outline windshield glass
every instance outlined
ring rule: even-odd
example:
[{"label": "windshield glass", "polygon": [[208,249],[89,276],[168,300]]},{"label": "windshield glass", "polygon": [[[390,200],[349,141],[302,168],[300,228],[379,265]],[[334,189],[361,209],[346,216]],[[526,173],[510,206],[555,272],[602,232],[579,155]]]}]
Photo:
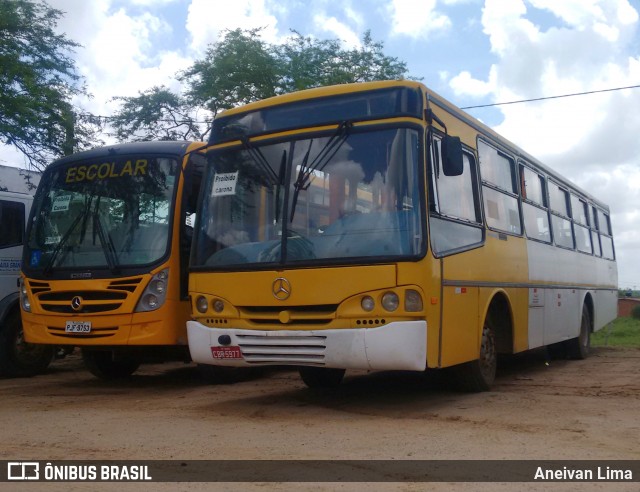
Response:
[{"label": "windshield glass", "polygon": [[105,158],[97,162],[74,162],[48,169],[45,173],[36,196],[24,265],[31,270],[42,270],[46,273],[62,268],[107,268],[114,272],[124,266],[135,266],[153,263],[165,255],[170,235],[169,228],[175,184],[179,169],[178,161],[173,158],[144,156],[128,156],[113,158]]},{"label": "windshield glass", "polygon": [[357,257],[367,262],[376,259],[383,261],[393,257],[414,257],[422,253],[424,245],[424,230],[419,196],[418,153],[419,140],[418,131],[408,128],[390,128],[357,132],[348,125],[341,125],[333,135],[260,145],[250,144],[214,153],[203,184],[202,216],[198,227],[192,261],[194,267],[224,268],[318,263],[352,262]]}]

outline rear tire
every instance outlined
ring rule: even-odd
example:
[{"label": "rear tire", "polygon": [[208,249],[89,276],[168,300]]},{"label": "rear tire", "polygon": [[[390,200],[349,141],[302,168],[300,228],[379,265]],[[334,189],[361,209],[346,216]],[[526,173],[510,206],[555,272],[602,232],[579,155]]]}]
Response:
[{"label": "rear tire", "polygon": [[587,358],[590,352],[590,345],[591,323],[590,314],[586,304],[583,304],[581,323],[579,336],[575,338],[566,341],[566,348],[569,358],[581,360]]},{"label": "rear tire", "polygon": [[82,358],[87,369],[96,377],[103,380],[113,380],[126,378],[130,376],[137,370],[140,365],[140,361],[133,357],[114,357],[113,351],[104,351],[98,350],[82,349]]},{"label": "rear tire", "polygon": [[27,377],[36,375],[45,371],[53,359],[55,352],[55,347],[52,345],[36,344],[29,343],[24,340],[24,334],[20,314],[17,310],[6,318],[5,322],[0,331],[0,374],[5,376],[20,377]]},{"label": "rear tire", "polygon": [[459,387],[464,391],[473,392],[489,391],[495,379],[497,364],[497,352],[495,332],[488,316],[483,327],[482,338],[479,359],[461,365],[455,368]]},{"label": "rear tire", "polygon": [[301,379],[310,388],[333,388],[339,386],[345,374],[345,369],[341,369],[318,367],[308,367],[304,366],[298,368]]}]

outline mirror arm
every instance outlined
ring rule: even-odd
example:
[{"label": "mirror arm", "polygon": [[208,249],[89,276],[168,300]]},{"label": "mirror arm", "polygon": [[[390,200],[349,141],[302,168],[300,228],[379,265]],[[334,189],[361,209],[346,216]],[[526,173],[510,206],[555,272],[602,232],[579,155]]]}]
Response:
[{"label": "mirror arm", "polygon": [[431,108],[426,108],[425,111],[425,118],[427,122],[431,125],[434,121],[440,125],[444,130],[445,134],[448,134],[446,126],[442,120],[437,117]]}]

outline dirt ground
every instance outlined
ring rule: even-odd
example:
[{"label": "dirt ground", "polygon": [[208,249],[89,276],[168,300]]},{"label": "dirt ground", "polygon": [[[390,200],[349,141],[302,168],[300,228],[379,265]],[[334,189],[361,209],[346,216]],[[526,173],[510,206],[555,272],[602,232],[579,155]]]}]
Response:
[{"label": "dirt ground", "polygon": [[[84,369],[78,354],[54,363],[46,374],[28,379],[0,379],[0,455],[9,460],[65,460],[340,459],[413,459],[533,459],[640,460],[640,349],[599,348],[585,361],[550,360],[544,349],[502,360],[493,391],[471,395],[453,390],[441,374],[423,375],[412,373],[348,373],[342,385],[336,390],[317,392],[307,389],[292,369],[271,369],[256,373],[242,373],[234,384],[212,384],[202,379],[194,364],[171,363],[144,366],[129,380],[114,382],[99,381]],[[292,484],[181,484],[147,484],[153,490],[300,490]],[[451,484],[399,484],[368,485],[367,490],[452,490]],[[612,490],[611,484],[546,484],[545,490]],[[353,484],[305,484],[306,490],[360,490]],[[135,490],[141,484],[90,484],[86,490]],[[71,490],[68,484],[39,484],[23,485],[22,490]],[[528,484],[503,484],[503,490],[539,490]],[[496,490],[495,484],[477,484],[467,490]],[[617,490],[639,490],[636,484],[616,484]],[[4,484],[0,489],[15,490],[15,484]]]}]

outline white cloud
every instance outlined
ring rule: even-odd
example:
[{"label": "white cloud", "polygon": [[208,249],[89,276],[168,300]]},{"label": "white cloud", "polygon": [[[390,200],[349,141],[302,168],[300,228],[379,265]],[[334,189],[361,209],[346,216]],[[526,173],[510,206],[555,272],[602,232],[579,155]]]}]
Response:
[{"label": "white cloud", "polygon": [[[473,97],[490,97],[493,101],[500,102],[567,94],[634,85],[640,80],[640,59],[630,42],[638,27],[638,13],[627,0],[514,0],[510,1],[486,0],[482,16],[483,29],[489,38],[492,52],[497,58],[486,79],[476,78],[468,71],[461,72],[449,79],[449,85],[456,94]],[[640,105],[640,90],[627,90],[497,107],[505,119],[494,129],[611,206],[613,227],[616,232],[620,270],[635,278],[640,286],[640,267],[631,248],[640,246],[637,220],[640,215],[640,114],[636,110]],[[532,7],[548,11],[560,20],[562,24],[544,29],[533,23],[526,10]]]},{"label": "white cloud", "polygon": [[317,30],[327,32],[343,41],[347,48],[357,48],[361,46],[361,43],[357,32],[354,31],[344,23],[339,21],[336,17],[328,17],[323,14],[316,14],[314,17],[314,24]]},{"label": "white cloud", "polygon": [[494,92],[496,85],[496,70],[494,65],[491,69],[488,81],[484,81],[473,78],[469,71],[465,71],[461,72],[450,80],[450,87],[458,94],[480,97],[488,95]]},{"label": "white cloud", "polygon": [[449,29],[452,24],[449,17],[436,10],[437,0],[393,0],[388,9],[390,13],[392,25],[391,34],[408,36],[415,39],[428,37],[432,33]]},{"label": "white cloud", "polygon": [[279,38],[277,27],[277,19],[270,11],[265,0],[235,0],[231,2],[223,0],[192,0],[188,12],[186,27],[192,38],[190,47],[197,53],[203,53],[209,43],[216,42],[221,32],[227,29],[241,28],[245,29],[264,28],[262,32],[262,38],[269,42],[277,42]]}]

